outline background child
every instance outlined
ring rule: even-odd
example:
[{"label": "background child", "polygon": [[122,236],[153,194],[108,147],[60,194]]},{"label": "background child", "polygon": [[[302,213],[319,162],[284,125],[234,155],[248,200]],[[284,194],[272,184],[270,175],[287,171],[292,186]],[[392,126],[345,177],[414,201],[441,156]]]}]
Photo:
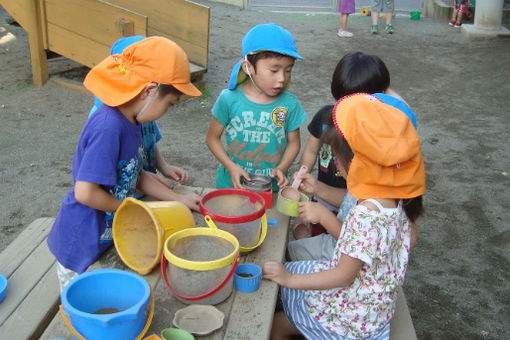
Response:
[{"label": "background child", "polygon": [[[330,227],[330,231],[328,233],[321,224],[311,223],[308,230],[307,225],[300,220],[296,226],[294,232],[295,241],[288,242],[288,256],[292,261],[314,259],[329,259],[337,239],[334,235],[338,236],[342,223],[356,201],[348,192],[346,195],[346,183],[336,165],[336,159],[331,150],[330,145],[323,144],[321,137],[331,119],[332,105],[326,105],[318,111],[308,126],[309,133],[300,161],[300,165],[306,165],[311,172],[317,159],[318,174],[316,179],[311,175],[305,176],[300,187],[301,190],[313,195],[312,200],[318,202],[329,209],[333,214],[337,215],[339,221]],[[389,88],[390,84],[390,76],[387,67],[379,57],[361,52],[353,52],[345,55],[338,63],[332,76],[331,85],[332,96],[337,100],[347,95],[359,92],[374,93],[384,102],[394,106],[408,115],[416,127],[416,119],[415,115],[399,95]]]},{"label": "background child", "polygon": [[355,1],[353,0],[339,0],[338,3],[338,11],[340,14],[340,27],[337,33],[338,36],[343,37],[352,37],[353,33],[349,31],[347,31],[347,26],[348,18],[349,14],[351,14],[355,12]]},{"label": "background child", "polygon": [[[216,187],[221,188],[235,187],[241,189],[241,178],[249,180],[249,174],[259,174],[273,177],[273,190],[277,191],[279,187],[289,183],[285,175],[300,150],[300,135],[299,126],[307,119],[306,114],[297,98],[286,91],[295,59],[302,59],[296,49],[294,39],[288,31],[273,23],[256,25],[245,36],[242,41],[242,59],[234,66],[227,89],[223,90],[213,106],[211,120],[206,139],[208,147],[220,163],[216,178]],[[226,139],[226,148],[222,145],[221,138],[224,131]]]},{"label": "background child", "polygon": [[160,200],[178,200],[198,210],[199,195],[177,195],[142,169],[142,137],[140,125],[157,119],[166,113],[167,109],[178,101],[182,93],[191,96],[198,96],[202,93],[190,83],[189,63],[186,54],[177,44],[163,37],[149,37],[128,47],[119,55],[109,56],[90,70],[83,84],[104,103],[85,124],[79,139],[72,166],[73,186],[65,198],[47,239],[48,247],[57,259],[58,274],[61,289],[76,275],[83,272],[108,248],[113,244],[111,227],[114,213],[125,197],[133,196],[136,188]]},{"label": "background child", "polygon": [[392,21],[394,9],[394,0],[371,0],[371,21],[372,19],[371,32],[373,34],[378,34],[378,25],[379,13],[385,13],[386,17],[385,22],[386,22],[385,29],[386,33],[390,34],[394,34],[394,28],[391,23]]},{"label": "background child", "polygon": [[[157,147],[157,143],[162,137],[161,133],[156,121],[152,121],[141,125],[142,129],[143,146],[144,154],[144,159],[143,169],[152,174],[157,174],[158,170],[164,177],[185,183],[189,180],[189,174],[184,170],[178,167],[169,165],[167,163]],[[121,54],[125,48],[134,43],[146,38],[143,36],[129,36],[118,39],[112,46],[110,52],[111,55]],[[89,117],[103,104],[100,99],[94,96],[94,104],[89,113]],[[164,178],[160,176],[155,176],[155,178],[162,182],[165,185],[171,188],[171,184]]]},{"label": "background child", "polygon": [[450,26],[459,27],[461,27],[462,24],[463,14],[468,14],[469,8],[469,1],[467,0],[454,0],[454,8],[452,13],[452,17],[449,23]]},{"label": "background child", "polygon": [[[403,284],[409,257],[411,232],[410,223],[415,221],[423,212],[422,197],[425,190],[425,171],[420,149],[419,137],[410,120],[397,109],[382,102],[371,94],[357,94],[340,99],[333,110],[334,127],[328,128],[325,138],[338,160],[340,170],[347,179],[348,190],[356,197],[362,198],[349,213],[335,248],[331,261],[312,261],[290,262],[284,265],[274,262],[266,262],[263,267],[264,278],[273,280],[282,287],[280,292],[284,310],[274,315],[271,339],[282,339],[294,334],[302,333],[307,339],[389,339],[390,330],[389,323],[393,316],[396,297],[396,289]],[[331,214],[325,214],[327,208],[311,202],[300,203],[299,211],[305,220],[320,222],[324,225],[329,224]]]}]

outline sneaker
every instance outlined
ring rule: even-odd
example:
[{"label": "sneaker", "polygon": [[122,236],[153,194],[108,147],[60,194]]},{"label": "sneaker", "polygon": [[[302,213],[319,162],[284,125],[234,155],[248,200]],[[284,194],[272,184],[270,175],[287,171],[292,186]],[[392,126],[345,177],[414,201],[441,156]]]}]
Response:
[{"label": "sneaker", "polygon": [[451,20],[451,22],[450,20],[448,24],[453,27],[453,25],[454,27],[456,22],[453,20]]},{"label": "sneaker", "polygon": [[454,26],[454,27],[459,28],[460,28],[462,24],[458,22],[456,22]]},{"label": "sneaker", "polygon": [[340,30],[342,29],[338,30],[337,35],[340,37],[352,37],[353,35],[353,33],[345,30]]},{"label": "sneaker", "polygon": [[377,34],[378,32],[378,25],[371,25],[371,26],[370,30],[371,34]]},{"label": "sneaker", "polygon": [[391,24],[387,24],[385,27],[385,29],[386,33],[391,34],[395,33],[394,32],[394,28]]}]

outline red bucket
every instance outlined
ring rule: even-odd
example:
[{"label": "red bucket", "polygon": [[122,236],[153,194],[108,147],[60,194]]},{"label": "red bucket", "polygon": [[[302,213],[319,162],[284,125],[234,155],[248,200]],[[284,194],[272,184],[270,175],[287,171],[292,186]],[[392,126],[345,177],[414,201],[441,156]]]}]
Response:
[{"label": "red bucket", "polygon": [[200,202],[200,209],[207,223],[211,227],[215,227],[228,232],[235,236],[239,242],[241,252],[248,252],[259,246],[264,240],[267,233],[267,218],[265,212],[265,199],[258,193],[241,189],[219,189],[210,192],[203,196]]}]

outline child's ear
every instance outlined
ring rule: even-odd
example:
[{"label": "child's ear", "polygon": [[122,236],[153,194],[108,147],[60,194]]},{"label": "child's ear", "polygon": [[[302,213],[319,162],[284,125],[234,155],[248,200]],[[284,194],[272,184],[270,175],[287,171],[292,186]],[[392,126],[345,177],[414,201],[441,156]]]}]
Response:
[{"label": "child's ear", "polygon": [[147,84],[143,90],[142,91],[143,95],[146,96],[150,96],[155,90],[156,92],[158,88],[158,84],[153,82]]}]

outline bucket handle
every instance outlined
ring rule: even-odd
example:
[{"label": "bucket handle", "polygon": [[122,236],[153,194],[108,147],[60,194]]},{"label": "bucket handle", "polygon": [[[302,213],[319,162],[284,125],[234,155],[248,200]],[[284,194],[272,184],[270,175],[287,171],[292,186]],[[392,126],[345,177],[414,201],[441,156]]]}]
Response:
[{"label": "bucket handle", "polygon": [[184,296],[176,292],[171,286],[167,277],[166,271],[166,267],[167,261],[164,255],[164,252],[162,252],[161,261],[160,260],[161,266],[161,273],[164,281],[169,290],[176,296],[184,300],[195,301],[204,299],[209,297],[213,295],[223,288],[234,274],[237,267],[240,261],[240,256],[238,253],[235,257],[230,270],[227,274],[225,278],[215,287],[209,291],[200,295],[194,296]]},{"label": "bucket handle", "polygon": [[[261,233],[258,241],[257,244],[251,247],[244,247],[240,246],[240,252],[244,253],[249,252],[255,249],[261,245],[265,239],[267,234],[267,229],[268,223],[266,214],[265,213],[262,217],[261,222]],[[214,229],[218,229],[218,228],[212,219],[209,215],[204,215],[204,219],[206,223],[209,227]]]},{"label": "bucket handle", "polygon": [[[135,340],[141,340],[148,330],[151,323],[154,315],[155,305],[155,300],[153,291],[151,286],[149,284],[151,294],[150,295],[150,310],[145,326]],[[69,317],[66,313],[62,305],[60,303],[59,310],[64,323],[68,329],[74,336],[80,340],[88,340],[80,334],[74,327],[70,321]]]}]

